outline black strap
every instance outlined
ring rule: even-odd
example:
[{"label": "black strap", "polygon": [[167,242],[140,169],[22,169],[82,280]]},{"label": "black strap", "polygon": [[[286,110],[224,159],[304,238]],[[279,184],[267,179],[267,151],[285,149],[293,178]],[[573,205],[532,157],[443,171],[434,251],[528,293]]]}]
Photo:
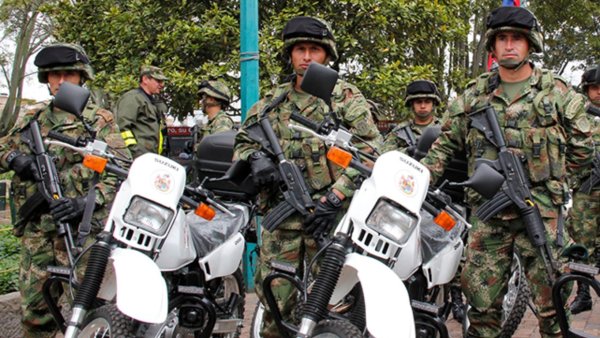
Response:
[{"label": "black strap", "polygon": [[95,196],[96,198],[95,190],[95,186],[99,181],[99,173],[94,173],[92,184],[89,188],[86,200],[85,210],[80,224],[79,225],[78,232],[77,245],[81,247],[85,244],[85,241],[91,230],[91,225],[92,217],[95,206]]}]

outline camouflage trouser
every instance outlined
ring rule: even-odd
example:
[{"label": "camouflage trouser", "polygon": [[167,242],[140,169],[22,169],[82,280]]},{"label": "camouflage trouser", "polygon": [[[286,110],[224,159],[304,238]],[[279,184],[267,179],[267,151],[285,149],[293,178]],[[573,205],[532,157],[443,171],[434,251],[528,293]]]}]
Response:
[{"label": "camouflage trouser", "polygon": [[[21,238],[21,253],[19,279],[19,288],[21,299],[22,320],[24,337],[54,337],[58,331],[58,327],[50,313],[42,294],[43,285],[50,275],[46,270],[48,265],[69,266],[64,240],[57,237],[54,224],[47,224],[47,222],[41,222],[42,224],[27,223],[24,234]],[[83,257],[78,264],[78,275],[80,278],[85,268],[87,257]],[[57,286],[50,291],[56,300],[60,297],[61,291]],[[94,241],[94,235],[90,233],[86,245]]]},{"label": "camouflage trouser", "polygon": [[[281,337],[279,331],[268,310],[264,296],[262,285],[262,281],[271,271],[269,263],[273,260],[290,264],[300,271],[304,271],[303,265],[303,261],[305,257],[310,261],[316,252],[316,242],[304,234],[302,230],[289,229],[290,225],[294,223],[299,224],[301,221],[300,217],[294,216],[282,224],[279,228],[270,233],[263,230],[261,234],[260,258],[255,276],[255,289],[258,297],[266,309],[264,315],[261,333],[261,338],[268,338]],[[297,293],[294,288],[289,282],[279,279],[274,279],[271,285],[274,295],[278,303],[283,319],[289,322],[294,322],[294,318],[297,302]]]},{"label": "camouflage trouser", "polygon": [[[537,315],[541,337],[557,337],[561,336],[552,299],[551,286],[549,282],[545,266],[538,250],[531,245],[521,220],[504,221],[498,220],[491,220],[485,223],[473,217],[471,221],[473,226],[469,234],[469,244],[467,250],[467,256],[461,279],[464,293],[471,307],[468,313],[470,324],[467,337],[497,337],[501,329],[502,301],[507,291],[513,252],[516,248],[520,254],[523,268],[532,292],[532,299],[538,311]],[[555,258],[557,250],[555,246],[557,219],[553,218],[544,218],[547,231],[547,236]],[[562,272],[564,266],[561,262],[557,262]],[[565,297],[571,292],[569,286],[565,292]]]},{"label": "camouflage trouser", "polygon": [[566,224],[570,235],[575,242],[584,246],[588,249],[590,261],[584,263],[599,264],[597,255],[600,255],[599,249],[600,243],[599,218],[600,218],[600,190],[594,190],[591,194],[577,193],[573,196],[573,205],[569,212],[569,218]]}]

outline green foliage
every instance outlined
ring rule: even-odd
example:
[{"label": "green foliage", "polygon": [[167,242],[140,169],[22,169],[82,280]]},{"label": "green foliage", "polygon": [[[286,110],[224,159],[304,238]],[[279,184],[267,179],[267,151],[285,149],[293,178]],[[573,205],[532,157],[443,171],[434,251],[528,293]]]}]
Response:
[{"label": "green foliage", "polygon": [[12,235],[11,231],[12,227],[9,225],[1,225],[0,228],[0,294],[3,294],[16,291],[18,287],[18,275],[19,257],[20,243],[18,239]]},{"label": "green foliage", "polygon": [[600,63],[600,7],[597,0],[556,0],[551,2],[530,0],[530,7],[540,22],[544,33],[544,49],[543,62],[546,67],[559,71],[568,61],[582,60],[589,65]]}]

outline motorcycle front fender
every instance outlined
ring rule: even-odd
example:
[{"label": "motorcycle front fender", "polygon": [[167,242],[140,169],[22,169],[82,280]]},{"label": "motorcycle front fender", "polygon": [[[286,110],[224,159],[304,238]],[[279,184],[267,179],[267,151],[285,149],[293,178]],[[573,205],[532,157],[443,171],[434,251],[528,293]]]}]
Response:
[{"label": "motorcycle front fender", "polygon": [[330,301],[330,304],[335,304],[351,291],[356,284],[360,282],[365,300],[366,320],[367,328],[372,337],[385,338],[405,337],[410,338],[415,337],[415,327],[411,304],[408,294],[402,281],[388,266],[372,258],[355,253],[347,254],[342,272]]},{"label": "motorcycle front fender", "polygon": [[148,323],[161,323],[166,321],[168,308],[168,297],[166,284],[156,263],[150,258],[139,251],[128,249],[116,248],[112,252],[110,257],[114,271],[116,283],[116,303],[117,307],[123,314],[140,321]]}]

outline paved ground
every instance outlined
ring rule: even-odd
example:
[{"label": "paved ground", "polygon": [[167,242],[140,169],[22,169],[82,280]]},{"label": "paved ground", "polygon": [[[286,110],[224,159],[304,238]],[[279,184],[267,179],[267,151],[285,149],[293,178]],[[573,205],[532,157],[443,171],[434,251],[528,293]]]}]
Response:
[{"label": "paved ground", "polygon": [[[20,337],[18,297],[18,293],[14,293],[0,296],[0,338],[9,338]],[[591,311],[576,315],[572,327],[585,330],[585,332],[600,337],[600,311],[596,311],[593,315]],[[516,338],[540,338],[537,326],[537,321],[532,312],[528,310],[525,317],[514,336]],[[254,309],[257,301],[255,293],[249,293],[246,298],[246,309],[244,325],[242,333],[242,338],[250,338],[249,331]],[[447,323],[451,337],[455,338],[462,337],[462,330],[460,324],[451,318]],[[594,309],[600,309],[600,299],[594,295]]]}]

